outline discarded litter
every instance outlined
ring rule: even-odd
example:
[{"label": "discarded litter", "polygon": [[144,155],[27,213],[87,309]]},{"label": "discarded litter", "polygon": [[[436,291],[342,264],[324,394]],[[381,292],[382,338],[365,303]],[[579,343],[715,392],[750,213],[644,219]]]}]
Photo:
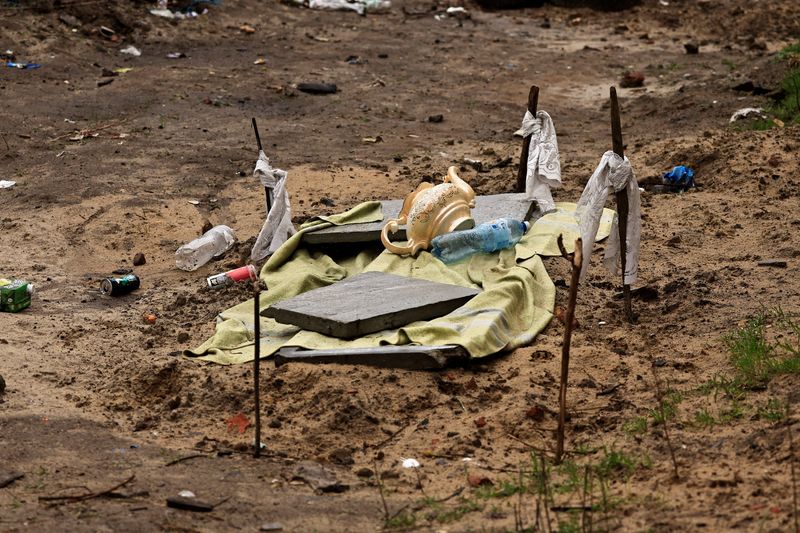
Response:
[{"label": "discarded litter", "polygon": [[411,458],[406,458],[402,459],[402,464],[403,468],[418,468],[422,465],[415,459]]},{"label": "discarded litter", "polygon": [[7,180],[0,180],[0,189],[4,189],[11,188],[17,183],[15,181]]},{"label": "discarded litter", "polygon": [[391,0],[357,0],[353,1],[343,0],[293,0],[295,4],[305,6],[311,9],[328,10],[350,10],[354,11],[360,15],[364,15],[368,12],[386,12],[391,6]]},{"label": "discarded litter", "polygon": [[694,173],[692,169],[682,165],[674,167],[671,171],[667,172],[662,175],[662,181],[664,185],[670,186],[677,191],[685,191],[691,188],[695,187],[694,177]]},{"label": "discarded litter", "polygon": [[455,263],[479,252],[490,253],[514,246],[530,228],[530,223],[507,219],[499,219],[494,221],[480,225],[471,230],[457,231],[440,235],[432,240],[432,254],[446,264]]},{"label": "discarded litter", "polygon": [[755,108],[749,107],[740,109],[733,113],[729,120],[729,124],[740,120],[755,119],[766,119],[767,117],[762,108]]},{"label": "discarded litter", "polygon": [[186,498],[179,496],[167,498],[167,506],[172,508],[197,512],[210,512],[214,510],[214,505],[200,501],[195,498]]},{"label": "discarded litter", "polygon": [[242,267],[208,277],[207,280],[208,287],[212,289],[218,289],[235,284],[235,283],[245,281],[257,281],[257,275],[256,268],[252,265],[248,265],[243,267]]},{"label": "discarded litter", "polygon": [[0,312],[18,312],[30,306],[34,289],[32,284],[24,280],[0,278]]},{"label": "discarded litter", "polygon": [[179,497],[188,498],[194,498],[197,496],[191,491],[187,490],[183,490],[178,493]]},{"label": "discarded litter", "polygon": [[220,256],[232,247],[236,240],[235,234],[230,227],[223,225],[219,225],[210,229],[200,237],[180,247],[176,252],[176,266],[182,270],[193,271],[204,265],[214,257]]},{"label": "discarded litter", "polygon": [[39,64],[27,62],[23,63],[11,61],[6,62],[6,66],[10,68],[25,69],[36,69],[42,66]]},{"label": "discarded litter", "polygon": [[171,59],[175,59],[186,58],[187,56],[185,53],[181,52],[171,52],[167,54],[166,53],[166,58]]},{"label": "discarded litter", "polygon": [[127,294],[139,288],[140,284],[140,280],[135,274],[130,274],[120,277],[109,277],[102,280],[100,288],[102,294],[109,296],[118,296]]},{"label": "discarded litter", "polygon": [[134,57],[140,57],[142,54],[141,50],[131,45],[127,47],[120,50],[120,53],[133,56]]}]

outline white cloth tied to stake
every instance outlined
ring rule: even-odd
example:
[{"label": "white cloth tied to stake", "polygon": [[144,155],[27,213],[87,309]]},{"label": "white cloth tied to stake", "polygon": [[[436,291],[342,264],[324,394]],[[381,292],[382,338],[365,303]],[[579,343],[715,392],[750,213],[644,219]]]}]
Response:
[{"label": "white cloth tied to stake", "polygon": [[[641,231],[641,205],[640,192],[628,158],[623,158],[612,151],[607,151],[603,155],[600,162],[588,182],[578,202],[577,210],[583,246],[583,263],[581,277],[585,274],[592,248],[598,229],[604,206],[610,191],[619,192],[626,188],[628,195],[628,213],[626,231],[626,258],[624,283],[629,285],[637,281]],[[605,253],[604,263],[611,273],[616,275],[620,258],[620,244],[617,215],[614,220]]]},{"label": "white cloth tied to stake", "polygon": [[555,127],[549,114],[544,111],[538,111],[535,116],[526,110],[521,129],[514,133],[526,137],[530,135],[530,145],[527,163],[526,186],[526,196],[536,201],[543,214],[556,210],[550,187],[557,188],[561,186],[561,173],[558,147]]},{"label": "white cloth tied to stake", "polygon": [[251,252],[251,260],[256,261],[261,260],[273,253],[291,236],[297,232],[291,221],[291,211],[288,192],[286,186],[287,172],[283,170],[272,168],[266,155],[263,151],[259,151],[259,155],[253,175],[259,178],[261,184],[273,191],[273,199],[271,208]]}]

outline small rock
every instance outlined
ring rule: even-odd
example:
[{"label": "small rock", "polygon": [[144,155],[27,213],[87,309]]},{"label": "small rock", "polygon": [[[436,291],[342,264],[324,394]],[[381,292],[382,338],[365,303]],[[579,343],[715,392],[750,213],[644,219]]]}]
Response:
[{"label": "small rock", "polygon": [[690,43],[685,43],[684,46],[685,50],[688,55],[694,55],[699,53],[699,46],[698,44],[693,42],[688,42]]},{"label": "small rock", "polygon": [[292,476],[292,480],[300,480],[304,481],[310,485],[312,489],[325,493],[340,493],[349,489],[349,486],[340,482],[334,473],[317,463],[310,461],[304,461],[297,464],[294,469]]},{"label": "small rock", "polygon": [[203,224],[202,228],[201,229],[201,233],[204,234],[213,228],[213,226],[210,221],[206,220]]},{"label": "small rock", "polygon": [[173,304],[174,307],[181,307],[187,304],[187,299],[185,295],[181,294],[179,294],[176,298],[174,303]]},{"label": "small rock", "polygon": [[358,477],[367,478],[374,476],[374,473],[372,469],[365,467],[363,467],[356,471],[356,474]]},{"label": "small rock", "polygon": [[333,94],[337,92],[337,88],[336,84],[330,83],[322,83],[305,82],[297,84],[297,90],[310,94]]},{"label": "small rock", "polygon": [[268,427],[275,429],[282,427],[282,423],[279,419],[275,418],[271,418],[268,423]]},{"label": "small rock", "polygon": [[351,449],[345,448],[340,448],[331,452],[328,457],[329,457],[330,461],[336,464],[346,465],[350,465],[354,464],[353,453]]},{"label": "small rock", "polygon": [[178,334],[177,339],[178,343],[184,343],[188,341],[189,339],[189,334],[186,332],[182,332]]},{"label": "small rock", "polygon": [[58,16],[59,20],[66,25],[72,27],[77,27],[81,25],[80,21],[74,16],[67,14],[63,13]]},{"label": "small rock", "polygon": [[269,522],[262,524],[260,528],[260,531],[279,531],[283,529],[282,524],[278,522]]},{"label": "small rock", "polygon": [[6,387],[6,383],[2,375],[0,375],[0,395],[4,394]]},{"label": "small rock", "polygon": [[478,474],[468,474],[468,482],[471,487],[476,488],[482,486],[490,486],[494,483],[486,476]]},{"label": "small rock", "polygon": [[476,427],[481,428],[486,426],[487,424],[485,417],[480,417],[474,421]]},{"label": "small rock", "polygon": [[324,205],[328,207],[332,207],[335,205],[335,201],[332,199],[328,197],[322,197],[319,202]]},{"label": "small rock", "polygon": [[787,268],[787,261],[780,259],[769,259],[767,260],[763,260],[758,262],[758,266],[770,267],[783,268]]},{"label": "small rock", "polygon": [[443,122],[443,118],[444,118],[442,114],[436,114],[428,117],[428,122],[435,123],[439,123]]},{"label": "small rock", "polygon": [[133,265],[136,266],[140,266],[145,264],[146,263],[146,259],[143,253],[139,252],[140,253],[136,253],[133,259]]},{"label": "small rock", "polygon": [[114,78],[104,78],[104,79],[97,81],[97,88],[102,87],[111,84],[114,80]]},{"label": "small rock", "polygon": [[526,411],[526,417],[534,420],[538,422],[544,420],[545,412],[539,405],[535,405],[531,407]]},{"label": "small rock", "polygon": [[636,71],[629,71],[624,74],[620,82],[620,87],[625,88],[629,88],[642,87],[644,84],[645,77],[643,73]]}]

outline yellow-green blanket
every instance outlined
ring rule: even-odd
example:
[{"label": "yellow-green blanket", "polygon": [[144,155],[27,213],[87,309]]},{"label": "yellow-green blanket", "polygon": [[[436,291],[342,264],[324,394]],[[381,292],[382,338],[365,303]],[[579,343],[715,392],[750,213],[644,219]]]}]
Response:
[{"label": "yellow-green blanket", "polygon": [[[261,311],[273,303],[341,280],[361,272],[376,271],[482,289],[481,293],[460,308],[443,317],[409,324],[399,329],[383,331],[352,340],[342,340],[261,318],[261,353],[264,358],[284,346],[296,346],[311,349],[355,348],[389,344],[462,345],[473,359],[531,344],[535,337],[551,321],[556,290],[539,256],[560,255],[555,241],[560,232],[564,235],[565,245],[570,252],[579,233],[574,213],[575,204],[557,204],[558,210],[539,219],[516,247],[491,254],[477,254],[462,262],[447,266],[425,251],[414,257],[402,257],[380,250],[366,251],[335,261],[329,256],[300,247],[301,233],[333,225],[381,221],[382,216],[379,202],[367,202],[339,215],[316,220],[305,225],[270,258],[259,275],[269,289],[261,294],[259,305]],[[248,300],[219,314],[215,335],[197,348],[185,354],[221,364],[235,364],[252,361],[254,353],[253,300]],[[606,209],[597,240],[607,237],[614,213]]]}]

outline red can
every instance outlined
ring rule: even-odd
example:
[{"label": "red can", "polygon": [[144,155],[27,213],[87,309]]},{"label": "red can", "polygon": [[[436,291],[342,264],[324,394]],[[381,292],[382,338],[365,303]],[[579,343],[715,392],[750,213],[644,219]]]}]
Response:
[{"label": "red can", "polygon": [[232,285],[238,282],[246,281],[248,280],[253,281],[257,281],[257,273],[255,268],[252,264],[242,267],[208,277],[207,282],[210,289],[217,289]]}]

